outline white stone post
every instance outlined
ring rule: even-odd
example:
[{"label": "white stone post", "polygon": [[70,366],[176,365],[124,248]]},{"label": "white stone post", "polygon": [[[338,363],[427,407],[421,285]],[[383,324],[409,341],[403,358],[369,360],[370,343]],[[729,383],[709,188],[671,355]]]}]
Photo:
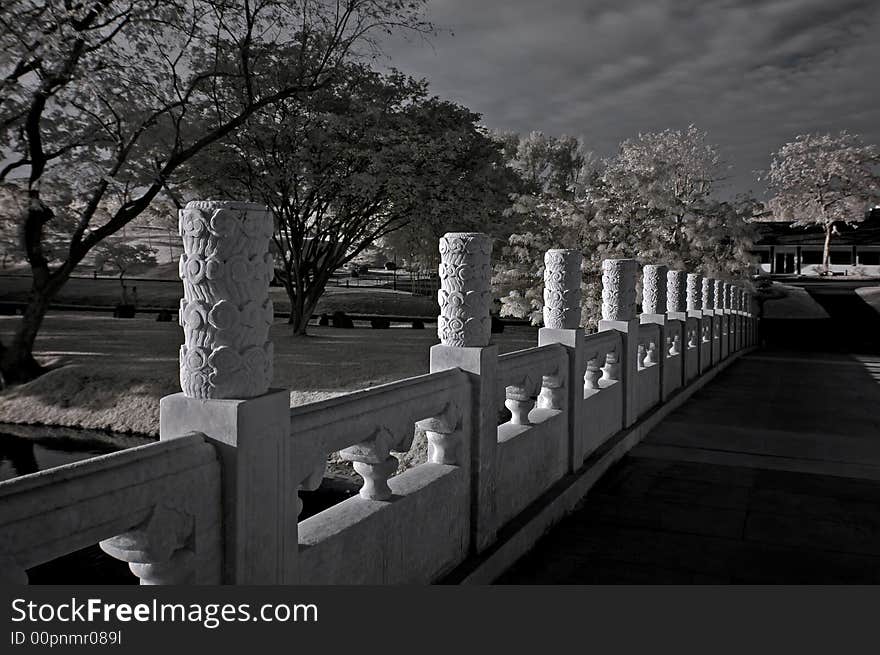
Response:
[{"label": "white stone post", "polygon": [[704,339],[708,344],[708,361],[706,367],[707,368],[718,363],[716,330],[717,318],[715,315],[715,280],[711,278],[704,278],[702,282],[702,300],[704,321],[705,323],[703,334]]},{"label": "white stone post", "polygon": [[739,330],[739,335],[738,348],[742,349],[746,346],[745,339],[746,336],[745,331],[745,314],[744,289],[738,285],[736,288],[736,301],[738,314]]},{"label": "white stone post", "polygon": [[739,351],[740,343],[741,338],[740,331],[742,327],[740,323],[739,304],[739,289],[735,284],[731,284],[729,293],[730,311],[730,317],[733,324],[733,328],[730,341],[730,347],[733,352]]},{"label": "white stone post", "polygon": [[179,226],[185,249],[179,266],[185,292],[179,313],[185,339],[181,352],[181,385],[183,392],[164,397],[160,404],[160,439],[170,439],[201,431],[217,448],[221,461],[224,528],[224,582],[232,584],[292,584],[296,579],[298,501],[295,492],[302,481],[290,479],[291,447],[288,390],[271,389],[273,348],[268,336],[274,315],[268,292],[274,268],[268,245],[273,231],[273,218],[264,205],[240,202],[203,201],[190,203],[179,212]]},{"label": "white stone post", "polygon": [[447,233],[440,240],[441,261],[439,267],[440,288],[438,294],[440,313],[438,317],[438,333],[441,343],[432,347],[430,353],[430,372],[459,368],[470,376],[471,384],[471,424],[474,428],[470,446],[471,496],[471,541],[474,549],[482,551],[496,539],[496,503],[497,413],[496,403],[497,367],[497,346],[489,345],[491,329],[490,306],[490,274],[492,242],[487,235],[480,233]]},{"label": "white stone post", "polygon": [[721,280],[716,279],[714,282],[715,287],[714,291],[715,299],[715,315],[718,322],[716,326],[718,345],[718,361],[722,360],[727,356],[728,338],[728,320],[727,311],[725,307],[725,283]]},{"label": "white stone post", "polygon": [[584,424],[583,407],[584,381],[587,363],[585,358],[584,331],[580,328],[581,310],[581,276],[582,254],[576,250],[553,249],[546,251],[544,259],[544,327],[539,329],[538,346],[557,343],[566,347],[569,358],[568,390],[569,432],[569,471],[573,472],[582,466],[585,455],[583,436]]},{"label": "white stone post", "polygon": [[697,362],[697,369],[698,373],[702,373],[706,367],[706,359],[703,344],[702,336],[704,325],[702,307],[702,283],[703,277],[699,274],[691,273],[687,275],[686,282],[687,313],[689,318],[696,319],[697,326],[694,332],[689,332],[688,341],[696,347]]},{"label": "white stone post", "polygon": [[725,356],[728,356],[735,352],[735,338],[736,322],[732,304],[733,290],[733,284],[724,282],[724,301],[725,313],[727,316],[727,344]]},{"label": "white stone post", "polygon": [[621,373],[619,378],[623,384],[623,427],[628,427],[636,421],[638,415],[637,396],[638,388],[638,336],[639,320],[636,314],[636,282],[639,265],[636,259],[605,259],[603,263],[602,294],[602,318],[599,322],[599,331],[615,330],[621,333],[623,355],[619,364]]},{"label": "white stone post", "polygon": [[745,305],[747,332],[747,345],[751,347],[751,346],[755,345],[754,336],[755,332],[754,327],[754,320],[752,299],[752,295],[750,291],[745,291],[744,301]]},{"label": "white stone post", "polygon": [[669,321],[678,321],[680,325],[676,339],[677,343],[673,344],[674,350],[680,354],[681,359],[682,387],[687,383],[687,368],[688,356],[693,357],[693,354],[688,352],[687,345],[687,273],[680,270],[670,270],[667,274],[667,317]]},{"label": "white stone post", "polygon": [[672,345],[667,343],[667,331],[666,327],[667,313],[667,283],[668,267],[664,265],[644,265],[642,271],[642,313],[639,317],[641,324],[657,324],[659,328],[659,342],[657,346],[657,363],[659,364],[660,394],[661,401],[665,400],[670,392],[665,381],[665,369],[667,356]]}]

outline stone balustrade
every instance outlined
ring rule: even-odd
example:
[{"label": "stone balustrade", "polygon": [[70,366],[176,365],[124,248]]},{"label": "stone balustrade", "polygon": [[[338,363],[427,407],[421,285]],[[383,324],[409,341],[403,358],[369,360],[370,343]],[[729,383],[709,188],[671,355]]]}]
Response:
[{"label": "stone balustrade", "polygon": [[[518,555],[582,496],[593,482],[663,417],[756,340],[747,291],[724,282],[627,258],[603,262],[602,318],[597,333],[580,328],[581,255],[571,250],[551,250],[545,256],[544,320],[535,347],[499,356],[489,330],[491,242],[484,234],[454,233],[441,238],[439,344],[431,348],[428,374],[290,409],[287,390],[270,389],[271,362],[262,360],[272,354],[267,329],[266,225],[264,208],[240,203],[195,203],[181,212],[181,233],[187,248],[181,266],[186,292],[182,306],[181,392],[162,399],[160,442],[0,484],[0,570],[5,581],[25,582],[27,568],[97,541],[108,554],[126,562],[143,583],[391,584],[483,579]],[[360,493],[304,519],[299,493],[320,486],[329,455],[350,463],[362,482]],[[397,456],[423,434],[428,445],[425,460],[401,473]],[[637,314],[636,287],[642,271],[642,314]],[[250,382],[241,388],[238,373]]]}]

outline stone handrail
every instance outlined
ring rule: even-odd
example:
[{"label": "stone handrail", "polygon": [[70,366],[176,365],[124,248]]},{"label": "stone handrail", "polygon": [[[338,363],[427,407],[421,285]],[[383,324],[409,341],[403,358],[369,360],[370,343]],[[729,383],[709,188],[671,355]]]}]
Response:
[{"label": "stone handrail", "polygon": [[586,367],[584,378],[584,396],[588,397],[619,381],[621,350],[621,339],[618,333],[611,331],[605,331],[586,335],[583,342],[585,351]]},{"label": "stone handrail", "polygon": [[[186,251],[180,263],[185,292],[182,314],[181,392],[161,399],[161,442],[0,483],[0,569],[7,580],[23,581],[26,568],[95,542],[114,557],[127,562],[143,583],[219,582],[235,584],[422,583],[435,581],[483,559],[522,553],[541,531],[522,533],[522,526],[558,513],[544,511],[562,500],[547,494],[581,479],[583,492],[663,415],[709,378],[712,371],[756,342],[756,323],[745,291],[729,283],[630,259],[603,261],[602,317],[597,334],[580,328],[583,258],[574,250],[552,250],[545,256],[544,320],[535,347],[499,356],[490,331],[491,238],[477,233],[450,233],[440,241],[438,344],[430,349],[430,373],[291,409],[287,389],[271,389],[272,345],[268,338],[268,213],[252,204],[207,202],[189,205],[180,215]],[[300,521],[300,492],[320,486],[329,456],[335,453],[364,480],[359,493]],[[409,450],[417,433],[424,433],[428,450],[423,462],[402,471],[394,454]],[[499,426],[499,400],[503,398],[512,418]],[[641,269],[644,313],[638,314],[636,292]]]},{"label": "stone handrail", "polygon": [[546,345],[508,353],[498,356],[498,376],[497,389],[499,393],[499,404],[504,404],[511,412],[510,422],[516,425],[529,425],[529,413],[533,408],[563,410],[566,404],[566,392],[568,368],[568,358],[564,347],[558,344]]},{"label": "stone handrail", "polygon": [[198,434],[174,440],[149,444],[53,468],[0,483],[0,569],[7,581],[26,582],[26,569],[99,542],[105,551],[127,562],[142,584],[173,583],[193,583],[208,584],[220,582],[221,513],[219,467],[215,450]]},{"label": "stone handrail", "polygon": [[649,323],[641,323],[638,329],[638,369],[643,370],[655,365],[659,364],[662,343],[660,343],[661,333],[661,329],[657,324]]},{"label": "stone handrail", "polygon": [[397,381],[319,402],[292,408],[290,412],[290,426],[293,444],[291,468],[294,479],[307,480],[316,469],[322,473],[328,454],[338,451],[343,459],[353,462],[355,470],[366,479],[361,494],[364,498],[383,499],[390,496],[386,480],[397,470],[398,462],[390,453],[408,451],[412,444],[416,423],[429,431],[432,448],[432,462],[445,463],[458,460],[454,452],[458,445],[450,441],[469,410],[468,380],[462,372],[455,369]]}]

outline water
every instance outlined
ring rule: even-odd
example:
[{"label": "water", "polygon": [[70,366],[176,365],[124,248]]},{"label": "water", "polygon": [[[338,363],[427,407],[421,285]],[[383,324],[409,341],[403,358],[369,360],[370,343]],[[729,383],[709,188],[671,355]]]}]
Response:
[{"label": "water", "polygon": [[[51,427],[36,427],[0,424],[0,482],[62,465],[149,442],[149,438],[126,435]],[[138,579],[129,572],[128,565],[106,555],[96,544],[57,559],[32,568],[27,571],[30,584],[136,584]]]},{"label": "water", "polygon": [[[40,471],[153,441],[146,437],[54,427],[0,424],[0,482]],[[99,584],[137,584],[138,580],[130,571],[126,563],[115,560],[93,545],[27,570],[30,584],[94,585]],[[304,519],[356,494],[360,485],[344,478],[326,478],[318,491],[302,492],[303,510],[300,518]]]}]

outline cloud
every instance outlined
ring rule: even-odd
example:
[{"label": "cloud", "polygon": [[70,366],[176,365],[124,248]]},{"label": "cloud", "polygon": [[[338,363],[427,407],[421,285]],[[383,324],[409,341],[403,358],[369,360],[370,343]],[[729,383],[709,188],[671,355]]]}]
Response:
[{"label": "cloud", "polygon": [[733,168],[729,191],[761,190],[752,172],[768,165],[770,153],[799,133],[846,129],[880,145],[880,86],[876,83],[880,49],[880,3],[872,0],[596,0],[586,3],[576,0],[433,0],[429,6],[432,21],[455,32],[436,36],[431,44],[392,40],[386,48],[393,66],[430,80],[433,93],[458,101],[481,113],[489,127],[581,136],[598,155],[611,155],[619,142],[640,132],[697,125],[707,130]]}]

